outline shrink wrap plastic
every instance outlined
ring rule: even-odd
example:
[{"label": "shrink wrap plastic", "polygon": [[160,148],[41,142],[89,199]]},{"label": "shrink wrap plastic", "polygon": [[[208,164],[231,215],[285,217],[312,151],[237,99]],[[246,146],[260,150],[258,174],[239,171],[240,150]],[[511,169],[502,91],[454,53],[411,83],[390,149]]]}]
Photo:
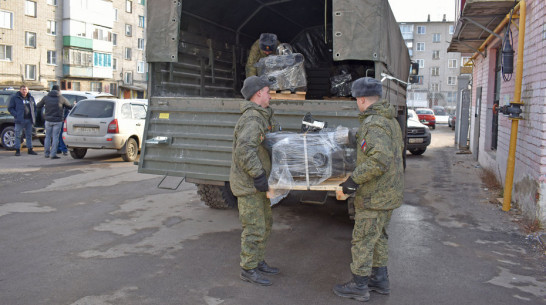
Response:
[{"label": "shrink wrap plastic", "polygon": [[297,90],[305,90],[307,85],[306,76],[304,66],[304,58],[302,54],[298,53],[283,55],[271,55],[261,59],[255,65],[257,68],[258,76],[262,76],[267,77],[272,84],[270,86],[270,90],[289,90],[293,92]]}]

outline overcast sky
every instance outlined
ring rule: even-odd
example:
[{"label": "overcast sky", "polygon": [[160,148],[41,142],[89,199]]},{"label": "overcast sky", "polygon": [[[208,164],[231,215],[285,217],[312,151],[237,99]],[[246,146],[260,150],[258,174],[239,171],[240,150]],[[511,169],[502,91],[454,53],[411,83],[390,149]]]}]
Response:
[{"label": "overcast sky", "polygon": [[426,21],[429,13],[431,17],[431,21],[442,21],[443,14],[446,14],[447,21],[454,21],[455,11],[455,1],[461,1],[459,0],[388,0],[397,22],[415,22]]}]

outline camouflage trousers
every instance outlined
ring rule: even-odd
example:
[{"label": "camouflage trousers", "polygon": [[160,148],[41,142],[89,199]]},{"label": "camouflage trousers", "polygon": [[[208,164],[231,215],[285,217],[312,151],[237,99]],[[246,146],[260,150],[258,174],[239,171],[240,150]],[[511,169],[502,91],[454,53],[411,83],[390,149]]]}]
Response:
[{"label": "camouflage trousers", "polygon": [[259,193],[238,197],[239,218],[241,222],[243,230],[241,236],[241,261],[240,266],[247,270],[256,268],[259,262],[263,261],[265,257],[265,248],[270,235],[273,221],[270,201],[266,196],[266,192],[257,192]]},{"label": "camouflage trousers", "polygon": [[352,251],[352,262],[350,266],[353,274],[361,276],[370,276],[372,267],[378,267],[387,266],[388,256],[388,235],[386,230],[390,221],[393,210],[362,210],[357,208],[355,212],[355,222],[353,232],[351,253]]}]

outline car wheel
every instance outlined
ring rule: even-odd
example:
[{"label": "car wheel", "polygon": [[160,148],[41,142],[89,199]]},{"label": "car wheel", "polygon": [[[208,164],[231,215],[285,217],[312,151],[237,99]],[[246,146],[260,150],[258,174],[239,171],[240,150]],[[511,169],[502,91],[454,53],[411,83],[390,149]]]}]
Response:
[{"label": "car wheel", "polygon": [[412,149],[408,150],[412,153],[410,154],[417,155],[422,155],[426,150],[426,148],[422,148],[424,149]]},{"label": "car wheel", "polygon": [[129,138],[126,143],[126,153],[121,155],[122,159],[127,162],[130,162],[135,161],[138,155],[138,146],[136,142],[133,138]]},{"label": "car wheel", "polygon": [[435,125],[431,125],[431,128],[434,130],[435,129]]},{"label": "car wheel", "polygon": [[15,145],[15,130],[13,126],[9,126],[5,128],[4,128],[1,133],[1,142],[2,146],[8,150],[13,150]]},{"label": "car wheel", "polygon": [[86,154],[87,150],[87,148],[75,148],[72,150],[70,150],[70,154],[72,158],[77,159],[83,159]]}]

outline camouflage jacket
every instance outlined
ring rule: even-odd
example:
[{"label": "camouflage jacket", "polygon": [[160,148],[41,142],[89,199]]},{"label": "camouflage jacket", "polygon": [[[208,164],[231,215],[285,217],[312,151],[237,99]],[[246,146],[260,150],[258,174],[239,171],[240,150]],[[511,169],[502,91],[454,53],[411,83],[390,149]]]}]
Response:
[{"label": "camouflage jacket", "polygon": [[[254,65],[259,62],[259,60],[268,56],[268,55],[264,53],[265,52],[261,50],[259,46],[259,38],[251,47],[247,61],[245,70],[246,72],[246,76],[247,78],[251,76],[257,76],[257,69]],[[279,44],[278,42],[277,45]]]},{"label": "camouflage jacket", "polygon": [[250,101],[241,101],[240,109],[242,113],[235,127],[232,157],[232,162],[230,172],[230,184],[232,192],[236,196],[244,196],[259,192],[254,186],[254,178],[258,176],[265,170],[267,176],[269,176],[271,169],[271,158],[268,151],[263,144],[266,133],[271,132],[274,128],[278,127],[273,115],[273,111],[270,107],[264,108]]},{"label": "camouflage jacket", "polygon": [[404,179],[402,154],[404,153],[404,145],[400,127],[395,117],[395,108],[389,104],[387,100],[380,100],[361,113],[359,118],[361,123],[357,136],[357,163],[352,175],[353,180],[360,185],[356,192],[355,205],[362,204],[364,209],[379,210],[388,210],[396,208],[401,205],[403,197]]}]

